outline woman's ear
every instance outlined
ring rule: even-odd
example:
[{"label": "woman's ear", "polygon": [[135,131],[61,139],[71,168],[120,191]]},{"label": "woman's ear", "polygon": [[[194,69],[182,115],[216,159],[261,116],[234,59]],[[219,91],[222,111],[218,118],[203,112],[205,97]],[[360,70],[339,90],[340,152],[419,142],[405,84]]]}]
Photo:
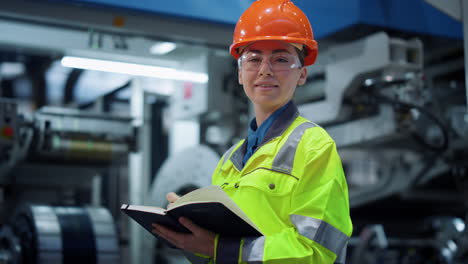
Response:
[{"label": "woman's ear", "polygon": [[300,76],[298,81],[298,85],[300,86],[304,85],[307,79],[307,69],[305,66],[300,69]]}]

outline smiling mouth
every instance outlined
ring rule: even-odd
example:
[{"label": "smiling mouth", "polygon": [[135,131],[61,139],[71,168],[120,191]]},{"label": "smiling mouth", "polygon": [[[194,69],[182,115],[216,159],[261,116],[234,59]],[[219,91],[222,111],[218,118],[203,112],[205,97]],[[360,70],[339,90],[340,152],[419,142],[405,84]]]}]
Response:
[{"label": "smiling mouth", "polygon": [[255,87],[262,89],[270,89],[278,87],[278,85],[255,85]]}]

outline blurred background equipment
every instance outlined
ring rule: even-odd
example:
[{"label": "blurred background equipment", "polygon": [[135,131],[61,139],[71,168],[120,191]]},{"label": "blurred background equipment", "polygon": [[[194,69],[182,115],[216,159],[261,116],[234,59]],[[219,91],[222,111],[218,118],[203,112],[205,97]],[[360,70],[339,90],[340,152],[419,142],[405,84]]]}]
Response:
[{"label": "blurred background equipment", "polygon": [[26,205],[17,209],[10,224],[3,226],[0,230],[0,242],[2,246],[0,253],[0,259],[1,263],[77,263],[118,263],[119,256],[118,238],[113,220],[107,209],[95,207],[59,207]]},{"label": "blurred background equipment", "polygon": [[132,121],[128,118],[122,118],[80,113],[71,109],[49,108],[42,108],[35,114],[34,126],[37,132],[37,136],[33,138],[35,145],[32,150],[35,154],[36,158],[69,161],[85,160],[86,161],[100,163],[110,162],[114,159],[127,155],[130,151],[135,149],[134,134],[134,128],[128,124]]},{"label": "blurred background equipment", "polygon": [[[114,160],[125,158],[129,152],[135,150],[135,128],[130,124],[131,118],[103,116],[95,114],[91,115],[79,110],[56,108],[42,108],[29,117],[18,112],[18,102],[2,99],[0,103],[2,126],[0,170],[1,198],[0,257],[1,263],[115,263],[120,261],[119,240],[113,218],[108,209],[101,207],[102,177],[98,175],[99,169],[109,165]],[[53,204],[59,204],[62,206],[49,206]],[[88,207],[79,207],[85,203]],[[51,204],[49,205],[31,205],[38,204]]]},{"label": "blurred background equipment", "polygon": [[398,38],[392,38],[381,32],[347,44],[335,45],[322,53],[322,66],[312,71],[307,87],[323,87],[323,97],[312,98],[300,105],[300,111],[311,120],[315,120],[325,128],[335,140],[343,161],[350,190],[351,211],[355,235],[348,249],[349,263],[463,263],[467,258],[460,257],[464,241],[466,202],[466,172],[467,162],[465,157],[468,146],[468,133],[464,128],[468,122],[464,97],[464,90],[459,87],[449,93],[445,92],[446,88],[456,75],[457,83],[462,81],[463,67],[455,64],[450,75],[439,67],[429,64],[424,67],[423,43],[417,39],[406,40]]},{"label": "blurred background equipment", "polygon": [[[211,179],[206,175],[211,175],[219,160],[220,156],[214,151],[208,147],[203,145],[197,145],[183,150],[168,157],[159,170],[151,187],[147,204],[166,208],[168,204],[166,197],[167,190],[172,190],[179,195],[183,195],[201,187],[211,185]],[[168,247],[168,246],[160,241],[153,239],[150,234],[145,233],[144,236],[146,237],[144,245],[149,255],[153,255],[155,260],[164,263],[185,263],[186,261],[184,256],[181,252]]]},{"label": "blurred background equipment", "polygon": [[[187,263],[181,254],[162,245],[119,211],[121,203],[165,205],[165,194],[171,190],[182,194],[210,183],[210,177],[219,158],[230,146],[245,136],[253,111],[237,79],[237,64],[228,53],[235,24],[240,15],[253,1],[196,1],[186,0],[152,3],[147,1],[79,0],[38,1],[2,0],[0,4],[0,177],[0,263],[135,263],[160,264]],[[317,63],[308,68],[307,83],[296,90],[295,101],[303,115],[326,129],[336,141],[348,182],[354,233],[348,246],[347,263],[356,264],[427,264],[468,264],[468,77],[466,66],[468,49],[468,4],[466,0],[350,0],[294,1],[311,19],[320,50]],[[69,243],[77,233],[83,234],[73,243]]]}]

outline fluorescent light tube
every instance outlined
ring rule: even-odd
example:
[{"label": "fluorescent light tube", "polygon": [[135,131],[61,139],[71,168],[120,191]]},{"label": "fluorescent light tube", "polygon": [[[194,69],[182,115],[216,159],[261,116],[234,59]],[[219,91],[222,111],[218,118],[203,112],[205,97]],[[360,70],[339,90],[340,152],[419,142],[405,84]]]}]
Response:
[{"label": "fluorescent light tube", "polygon": [[68,56],[64,56],[61,61],[61,64],[65,67],[77,68],[81,69],[101,71],[119,73],[140,76],[144,76],[156,78],[186,81],[201,83],[208,83],[208,75],[205,73],[200,73],[178,70],[171,68],[146,65],[120,62],[114,61],[95,59]]},{"label": "fluorescent light tube", "polygon": [[163,55],[168,53],[172,51],[176,48],[176,44],[172,42],[161,42],[154,44],[150,49],[150,53],[152,54],[159,55]]}]

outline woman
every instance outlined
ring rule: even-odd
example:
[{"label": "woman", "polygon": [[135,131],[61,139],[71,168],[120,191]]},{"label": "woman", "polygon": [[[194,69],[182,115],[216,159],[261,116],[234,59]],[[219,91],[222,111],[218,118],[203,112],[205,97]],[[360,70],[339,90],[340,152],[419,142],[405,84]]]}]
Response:
[{"label": "woman", "polygon": [[[185,251],[195,253],[190,259],[194,263],[295,263],[344,263],[346,246],[352,231],[352,226],[349,213],[348,190],[341,164],[334,142],[323,129],[300,116],[292,99],[296,87],[304,84],[307,77],[307,66],[315,62],[317,47],[308,18],[289,0],[257,0],[243,14],[237,23],[230,51],[239,64],[238,80],[254,107],[256,117],[251,121],[247,138],[232,147],[224,154],[213,174],[212,184],[221,186],[224,190],[266,235],[259,237],[236,238],[219,236],[194,224],[188,219],[181,218],[180,222],[193,232],[189,235],[178,233],[154,224],[156,234],[163,237]],[[171,192],[167,198],[171,203],[178,198]]]}]

